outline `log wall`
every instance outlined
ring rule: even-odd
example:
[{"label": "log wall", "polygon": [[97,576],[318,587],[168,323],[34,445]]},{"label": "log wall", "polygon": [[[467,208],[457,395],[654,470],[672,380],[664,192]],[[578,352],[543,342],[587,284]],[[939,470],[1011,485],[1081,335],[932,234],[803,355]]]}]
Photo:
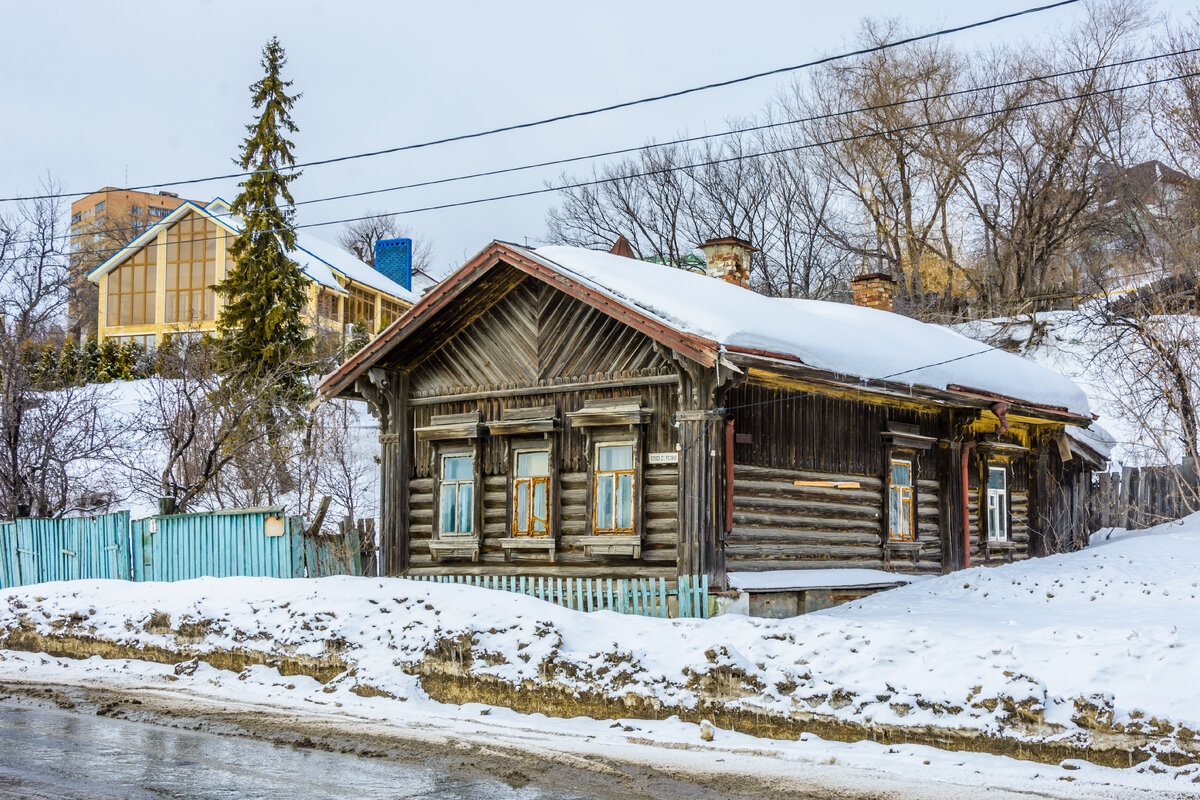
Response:
[{"label": "log wall", "polygon": [[570,426],[567,415],[584,407],[586,401],[636,397],[653,412],[643,431],[643,453],[674,452],[679,436],[671,421],[679,401],[678,373],[648,337],[536,280],[513,278],[501,297],[470,319],[428,353],[421,354],[410,374],[411,395],[405,420],[409,430],[429,426],[434,416],[479,412],[484,423],[501,420],[504,410],[550,405],[557,407],[558,429],[552,433],[556,456],[554,475],[558,527],[557,550],[553,563],[542,551],[514,551],[507,562],[500,542],[508,536],[508,483],[512,440],[529,441],[530,437],[484,436],[479,440],[482,524],[479,560],[447,559],[435,563],[428,548],[434,531],[435,442],[413,441],[408,473],[409,574],[467,574],[492,573],[589,577],[676,577],[678,467],[643,464],[640,498],[643,529],[641,556],[586,556],[582,545],[586,538],[590,439],[585,429]]},{"label": "log wall", "polygon": [[[771,468],[740,464],[735,467],[734,528],[726,542],[726,562],[730,570],[739,571],[843,567],[896,570],[902,572],[941,573],[941,545],[939,521],[939,491],[937,481],[918,480],[917,505],[919,551],[886,549],[883,528],[884,486],[877,476]],[[858,490],[793,485],[794,480],[851,481],[860,483]]]}]

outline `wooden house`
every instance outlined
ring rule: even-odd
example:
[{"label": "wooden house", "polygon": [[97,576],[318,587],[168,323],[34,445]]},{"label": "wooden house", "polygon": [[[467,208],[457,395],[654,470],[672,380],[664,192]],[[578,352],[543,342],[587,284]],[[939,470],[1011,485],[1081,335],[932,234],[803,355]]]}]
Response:
[{"label": "wooden house", "polygon": [[940,573],[971,564],[995,564],[1058,549],[1082,519],[1063,506],[1061,482],[1093,467],[1072,451],[1064,431],[1092,423],[1084,393],[1057,373],[947,330],[889,312],[891,280],[873,275],[855,280],[858,305],[764,297],[745,287],[751,246],[732,237],[704,244],[707,275],[584,249],[492,243],[429,293],[319,386],[321,396],[364,397],[380,420],[382,451],[382,562],[389,575],[521,574],[530,576],[621,577],[708,575],[713,587],[726,587],[729,574],[778,570],[864,568],[884,573]]}]

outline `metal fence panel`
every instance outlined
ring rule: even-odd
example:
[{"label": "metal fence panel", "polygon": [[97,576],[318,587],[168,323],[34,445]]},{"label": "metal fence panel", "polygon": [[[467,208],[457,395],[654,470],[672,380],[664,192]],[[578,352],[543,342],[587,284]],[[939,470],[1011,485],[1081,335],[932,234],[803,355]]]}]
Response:
[{"label": "metal fence panel", "polygon": [[132,528],[135,580],[173,581],[204,577],[293,577],[292,537],[288,535],[288,519],[279,507],[163,516],[138,521]]}]

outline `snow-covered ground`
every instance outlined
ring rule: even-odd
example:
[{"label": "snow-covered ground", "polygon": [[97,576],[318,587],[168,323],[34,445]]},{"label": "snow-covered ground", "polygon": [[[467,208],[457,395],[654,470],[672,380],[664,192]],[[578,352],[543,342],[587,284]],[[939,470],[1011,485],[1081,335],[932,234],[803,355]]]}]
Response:
[{"label": "snow-covered ground", "polygon": [[[0,593],[0,636],[22,629],[50,636],[74,633],[134,647],[190,648],[197,653],[237,650],[343,660],[346,670],[324,686],[258,665],[237,674],[198,665],[194,675],[176,675],[173,668],[130,661],[73,661],[5,651],[0,679],[131,681],[303,709],[322,702],[324,709],[399,724],[419,718],[427,726],[461,726],[478,733],[479,707],[434,704],[415,675],[424,660],[457,642],[473,676],[536,689],[539,685],[601,694],[617,703],[645,697],[681,713],[711,698],[711,686],[723,680],[729,707],[782,716],[800,713],[859,724],[968,730],[1030,742],[1087,743],[1105,731],[1149,732],[1159,753],[1176,752],[1200,726],[1200,696],[1194,674],[1200,659],[1200,515],[1135,534],[1100,535],[1082,552],[953,573],[796,619],[768,620],[729,615],[709,620],[663,620],[565,610],[534,599],[468,587],[383,579],[334,578],[317,580],[207,579],[169,584],[90,582],[47,584]],[[825,744],[812,737],[785,744],[719,730],[713,744],[701,744],[696,726],[676,721],[634,723],[636,735],[590,720],[563,721],[499,711],[488,717],[488,730],[516,725],[544,743],[569,732],[571,749],[633,747],[642,738],[653,753],[673,740],[720,752],[755,751],[756,770],[834,757],[874,769],[898,769],[911,778],[929,761],[961,779],[965,769],[1013,787],[1044,779],[1059,788],[1060,769],[978,754],[936,753],[924,747]],[[1153,758],[1133,769],[1114,770],[1071,763],[1076,781],[1182,792],[1197,789],[1197,765],[1171,768]],[[353,692],[367,687],[393,696],[364,698]]]}]

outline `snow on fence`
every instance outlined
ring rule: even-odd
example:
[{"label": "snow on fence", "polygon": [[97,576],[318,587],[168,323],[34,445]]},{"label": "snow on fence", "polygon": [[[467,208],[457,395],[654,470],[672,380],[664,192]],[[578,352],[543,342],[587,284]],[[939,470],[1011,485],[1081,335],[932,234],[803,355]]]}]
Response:
[{"label": "snow on fence", "polygon": [[259,508],[158,516],[131,522],[128,511],[94,517],[55,519],[21,519],[0,524],[0,588],[71,579],[116,579],[138,581],[173,581],[199,577],[318,577],[362,574],[360,536],[354,527],[331,536],[308,531],[302,518],[286,516],[281,508]]},{"label": "snow on fence", "polygon": [[1112,527],[1142,529],[1184,517],[1200,508],[1200,482],[1196,465],[1192,459],[1185,459],[1182,465],[1143,467],[1125,467],[1121,472],[1103,473],[1094,477],[1090,491],[1089,505],[1092,531]]},{"label": "snow on fence", "polygon": [[638,578],[634,579],[541,577],[493,574],[489,575],[430,575],[408,576],[412,580],[475,586],[486,589],[523,594],[579,611],[609,610],[621,613],[664,618],[671,616],[671,598],[676,600],[675,617],[709,618],[708,576],[679,576],[676,589],[669,589],[665,578]]}]

